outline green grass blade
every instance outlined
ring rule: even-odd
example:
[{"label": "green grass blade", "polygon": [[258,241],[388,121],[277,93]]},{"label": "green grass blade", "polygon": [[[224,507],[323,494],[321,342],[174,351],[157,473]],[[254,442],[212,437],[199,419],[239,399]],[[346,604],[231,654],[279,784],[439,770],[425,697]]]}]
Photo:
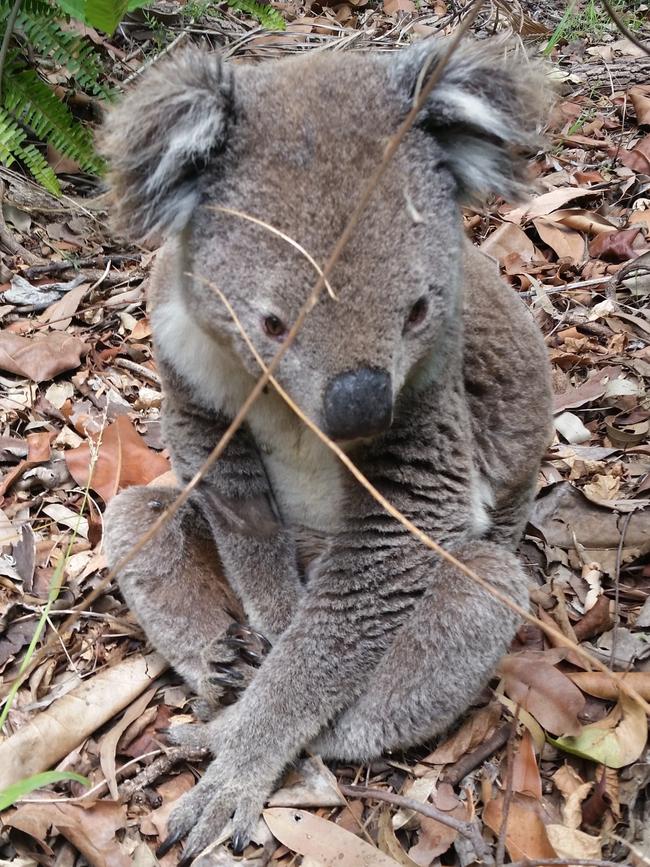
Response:
[{"label": "green grass blade", "polygon": [[0,792],[0,812],[11,806],[18,800],[36,789],[49,785],[56,782],[67,780],[74,780],[86,786],[90,786],[90,781],[85,777],[73,772],[48,771],[24,779],[8,787]]}]

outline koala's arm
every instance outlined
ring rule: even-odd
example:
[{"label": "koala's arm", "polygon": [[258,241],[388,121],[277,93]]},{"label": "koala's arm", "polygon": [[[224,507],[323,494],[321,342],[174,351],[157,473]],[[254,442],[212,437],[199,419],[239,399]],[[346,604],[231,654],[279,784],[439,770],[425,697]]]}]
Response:
[{"label": "koala's arm", "polygon": [[[273,493],[254,441],[246,427],[238,430],[220,458],[210,469],[197,488],[195,499],[214,535],[226,576],[241,601],[251,626],[272,641],[286,629],[297,605],[301,587],[294,543],[275,514]],[[227,428],[230,421],[225,415],[205,409],[192,400],[179,377],[163,361],[160,365],[165,388],[165,403],[163,413],[164,435],[172,456],[172,466],[180,482],[185,485],[201,467]]]}]

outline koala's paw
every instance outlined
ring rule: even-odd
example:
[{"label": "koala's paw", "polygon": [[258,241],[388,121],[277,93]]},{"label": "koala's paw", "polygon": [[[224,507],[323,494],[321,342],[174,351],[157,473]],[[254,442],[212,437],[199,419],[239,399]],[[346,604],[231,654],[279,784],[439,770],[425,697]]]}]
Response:
[{"label": "koala's paw", "polygon": [[255,829],[268,793],[259,791],[255,775],[237,769],[219,760],[212,763],[199,783],[181,799],[180,803],[172,812],[168,822],[168,836],[157,851],[159,858],[186,835],[187,839],[179,867],[185,867],[192,862],[202,850],[217,838],[232,816],[232,850],[237,854],[241,854],[248,844]]}]

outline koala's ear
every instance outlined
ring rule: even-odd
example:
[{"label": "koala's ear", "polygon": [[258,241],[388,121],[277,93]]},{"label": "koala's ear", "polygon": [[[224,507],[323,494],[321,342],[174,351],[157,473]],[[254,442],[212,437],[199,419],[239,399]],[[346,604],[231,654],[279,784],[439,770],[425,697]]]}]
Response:
[{"label": "koala's ear", "polygon": [[[550,90],[541,66],[530,60],[525,52],[498,38],[482,44],[462,43],[452,55],[417,122],[435,136],[442,148],[444,161],[456,179],[459,198],[463,203],[480,201],[490,194],[498,194],[510,201],[515,201],[530,192],[527,158],[538,150],[542,143],[540,132],[551,104]],[[426,79],[446,47],[446,40],[419,44],[404,54],[411,54],[409,75],[412,91],[420,78]]]},{"label": "koala's ear", "polygon": [[101,134],[100,150],[109,162],[109,181],[112,188],[116,229],[134,240],[150,240],[183,228],[196,205],[198,197],[198,177],[212,156],[224,145],[231,107],[232,85],[230,71],[215,54],[196,48],[186,49],[155,65],[143,75],[137,86],[114,108],[108,112]]}]

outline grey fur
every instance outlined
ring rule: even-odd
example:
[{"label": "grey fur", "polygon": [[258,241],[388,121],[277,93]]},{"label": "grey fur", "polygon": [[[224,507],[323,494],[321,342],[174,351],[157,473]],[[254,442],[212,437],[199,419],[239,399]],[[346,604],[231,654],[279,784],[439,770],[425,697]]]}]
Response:
[{"label": "grey fur", "polygon": [[[436,558],[386,514],[270,390],[262,396],[187,510],[120,576],[124,593],[152,641],[200,692],[210,665],[228,661],[222,640],[226,625],[219,561],[251,624],[272,639],[274,647],[237,702],[207,724],[176,735],[208,746],[217,758],[171,816],[172,834],[189,834],[186,852],[193,855],[216,835],[233,812],[237,842],[245,841],[282,770],[307,746],[330,757],[359,760],[424,741],[446,730],[484,685],[515,632],[518,618],[458,571]],[[338,301],[322,296],[276,375],[310,417],[324,427],[324,394],[341,373],[366,367],[386,371],[391,377],[395,418],[390,429],[371,439],[343,444],[364,473],[407,517],[521,604],[527,604],[526,578],[513,552],[523,531],[550,428],[550,374],[543,340],[527,311],[490,262],[463,238],[457,201],[492,190],[510,195],[522,191],[525,150],[545,104],[540,73],[497,47],[466,48],[454,56],[419,123],[408,134],[331,277]],[[165,434],[179,481],[186,482],[205,459],[260,374],[256,364],[218,298],[197,275],[217,282],[268,363],[278,346],[261,328],[267,315],[292,323],[316,276],[302,257],[264,229],[211,209],[213,203],[251,213],[287,233],[324,262],[387,141],[407,112],[423,60],[436,42],[391,54],[317,55],[224,71],[213,57],[194,50],[159,65],[109,118],[108,150],[123,228],[141,238],[161,228],[169,234],[152,277],[151,319],[165,394]],[[151,521],[151,491],[136,488],[117,497],[108,509],[105,533],[109,562],[114,563]],[[177,155],[199,152],[207,162],[200,172],[167,158],[170,136],[184,127],[194,145],[174,148]],[[420,297],[428,304],[424,320],[407,330],[409,312]],[[165,101],[170,90],[173,107],[185,106],[185,118],[166,119]],[[187,201],[197,201],[181,231],[173,213],[184,213]],[[197,143],[196,129],[211,126],[215,138]],[[181,73],[187,95],[180,103],[176,85]],[[204,579],[212,561],[214,582]]]}]

